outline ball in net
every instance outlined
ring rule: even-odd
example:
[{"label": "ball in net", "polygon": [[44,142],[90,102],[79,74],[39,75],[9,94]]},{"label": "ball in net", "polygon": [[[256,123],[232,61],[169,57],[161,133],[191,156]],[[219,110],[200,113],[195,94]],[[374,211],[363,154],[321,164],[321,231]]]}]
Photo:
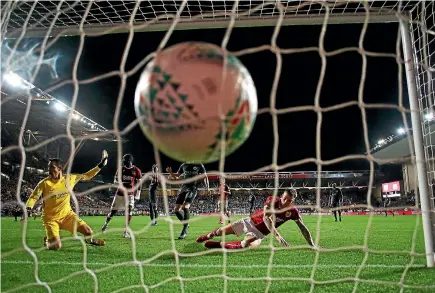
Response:
[{"label": "ball in net", "polygon": [[232,153],[245,142],[252,130],[256,117],[258,106],[256,90],[254,83],[248,71],[237,58],[228,54],[221,48],[212,44],[193,42],[185,42],[170,47],[160,52],[146,67],[142,73],[135,92],[135,109],[141,128],[148,139],[155,144],[162,153],[175,160],[208,163],[219,160],[223,151],[227,155]]}]

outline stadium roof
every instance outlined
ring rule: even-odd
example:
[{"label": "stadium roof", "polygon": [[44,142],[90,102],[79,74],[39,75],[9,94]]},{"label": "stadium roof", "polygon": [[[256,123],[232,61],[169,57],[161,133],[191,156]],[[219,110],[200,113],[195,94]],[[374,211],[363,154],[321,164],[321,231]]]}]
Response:
[{"label": "stadium roof", "polygon": [[[377,163],[381,165],[384,164],[401,164],[410,161],[411,155],[411,151],[410,147],[409,140],[411,140],[411,147],[413,147],[413,135],[411,129],[399,129],[398,134],[390,136],[384,139],[379,140],[378,144],[371,150],[372,155],[379,161]],[[427,116],[425,117],[425,121],[424,125],[425,127],[424,131],[425,135],[424,139],[435,143],[435,133],[433,130],[435,123],[433,115]]]},{"label": "stadium roof", "polygon": [[92,138],[95,140],[110,141],[115,141],[115,137],[111,134],[103,134],[109,131],[103,126],[68,106],[25,80],[13,72],[9,72],[3,75],[1,94],[2,105],[1,109],[2,141],[8,140],[4,135],[9,136],[11,142],[15,145],[18,141],[18,134],[22,127],[30,97],[31,103],[25,126],[25,134],[23,137],[23,142],[25,146],[30,147],[51,139],[61,143],[68,143],[67,136],[67,120],[71,114],[72,118],[70,129],[72,136],[80,140],[84,137],[98,133],[102,136]]}]

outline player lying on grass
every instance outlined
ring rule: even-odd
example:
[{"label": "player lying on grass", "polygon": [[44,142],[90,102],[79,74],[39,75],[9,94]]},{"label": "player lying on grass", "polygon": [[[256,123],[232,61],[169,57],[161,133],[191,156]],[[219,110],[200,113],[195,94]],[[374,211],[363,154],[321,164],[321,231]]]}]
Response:
[{"label": "player lying on grass", "polygon": [[63,174],[63,164],[61,159],[50,159],[48,167],[49,176],[45,179],[41,180],[33,191],[26,204],[27,209],[30,212],[38,200],[42,197],[43,206],[42,221],[45,229],[44,246],[52,250],[59,250],[61,247],[60,230],[65,230],[74,233],[74,229],[85,236],[85,241],[89,244],[100,246],[104,245],[104,241],[92,237],[93,232],[89,226],[72,211],[70,203],[71,194],[68,190],[67,183],[71,189],[81,180],[89,180],[96,176],[103,167],[107,164],[108,156],[107,152],[103,150],[101,162],[94,168],[83,174]]},{"label": "player lying on grass", "polygon": [[[218,228],[205,235],[200,236],[197,240],[198,243],[205,242],[205,247],[213,248],[239,249],[248,247],[253,248],[257,248],[268,234],[272,233],[281,244],[285,246],[289,246],[289,244],[280,234],[276,229],[289,220],[294,220],[298,226],[308,245],[314,248],[314,244],[309,231],[303,222],[298,210],[293,204],[297,194],[296,190],[292,189],[288,189],[283,192],[281,196],[274,199],[271,195],[267,199],[263,209],[258,210],[249,217],[241,219],[222,228]],[[227,242],[215,241],[208,241],[216,236],[229,235],[232,234],[239,236],[244,234],[245,238],[240,241]],[[272,213],[272,206],[275,211]]]}]

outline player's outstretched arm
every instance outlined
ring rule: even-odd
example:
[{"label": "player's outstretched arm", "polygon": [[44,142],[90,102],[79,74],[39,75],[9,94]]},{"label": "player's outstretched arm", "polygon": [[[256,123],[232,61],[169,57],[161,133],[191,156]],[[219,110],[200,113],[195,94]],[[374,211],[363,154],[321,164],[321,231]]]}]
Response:
[{"label": "player's outstretched arm", "polygon": [[[167,167],[166,170],[169,174],[168,179],[173,180],[178,180],[180,179],[180,175],[181,175],[179,172],[175,173],[173,172],[171,167]],[[180,168],[181,170],[181,167]]]},{"label": "player's outstretched arm", "polygon": [[40,181],[32,192],[26,203],[26,208],[29,213],[33,208],[38,201],[43,193],[43,181]]},{"label": "player's outstretched arm", "polygon": [[306,226],[301,219],[295,221],[299,228],[302,234],[306,240],[309,246],[314,247],[315,247],[314,243],[311,236],[310,232]]},{"label": "player's outstretched arm", "polygon": [[283,238],[275,227],[274,222],[274,220],[272,216],[271,216],[267,218],[265,222],[266,225],[278,241],[279,242],[284,246],[288,247],[291,245]]},{"label": "player's outstretched arm", "polygon": [[106,150],[103,150],[101,160],[97,166],[87,172],[83,174],[78,175],[76,182],[83,180],[85,181],[90,180],[97,175],[102,168],[107,165],[108,158],[108,154]]}]

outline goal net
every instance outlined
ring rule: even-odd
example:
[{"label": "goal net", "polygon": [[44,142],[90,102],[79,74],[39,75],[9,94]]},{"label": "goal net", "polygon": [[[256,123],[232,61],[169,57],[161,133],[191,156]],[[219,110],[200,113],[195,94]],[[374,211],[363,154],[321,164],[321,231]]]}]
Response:
[{"label": "goal net", "polygon": [[[177,242],[177,232],[181,226],[172,213],[175,191],[163,188],[161,224],[154,229],[144,217],[132,217],[132,240],[120,239],[127,218],[114,219],[104,247],[91,247],[78,235],[61,234],[63,249],[53,252],[42,249],[43,226],[29,219],[20,226],[12,226],[8,218],[2,220],[1,292],[12,292],[268,292],[300,291],[309,292],[407,292],[435,290],[433,275],[435,222],[434,196],[435,184],[434,144],[435,140],[434,123],[435,119],[433,71],[435,3],[428,1],[121,1],[1,1],[1,28],[2,162],[19,158],[14,166],[2,164],[2,168],[14,170],[14,184],[8,185],[9,175],[2,172],[2,207],[12,197],[23,212],[29,171],[37,162],[36,152],[47,149],[62,139],[68,153],[66,172],[70,173],[83,141],[93,140],[92,148],[104,149],[95,141],[106,140],[116,146],[108,163],[120,162],[128,146],[121,140],[133,131],[138,121],[122,126],[119,122],[129,85],[126,79],[138,73],[151,58],[152,53],[128,64],[135,35],[162,32],[160,42],[152,51],[163,49],[178,31],[214,29],[222,31],[221,38],[215,41],[231,54],[243,58],[269,51],[277,64],[272,76],[257,76],[271,81],[267,96],[258,98],[269,101],[258,113],[272,115],[272,161],[258,170],[242,170],[251,172],[274,171],[274,191],[281,193],[278,171],[310,164],[317,173],[314,200],[301,206],[312,211],[304,218],[318,249],[311,250],[292,224],[282,225],[283,237],[290,240],[290,247],[283,247],[269,236],[257,250],[206,250],[194,241],[195,237],[216,228],[217,222],[209,217],[197,216],[192,218],[189,238]],[[412,167],[418,200],[407,209],[414,215],[380,219],[379,212],[383,211],[372,199],[377,192],[374,175],[378,163],[386,163],[404,158],[377,159],[375,152],[391,142],[373,140],[368,112],[374,110],[395,110],[402,126]],[[327,219],[330,207],[323,202],[323,190],[329,187],[321,177],[324,168],[348,160],[364,160],[369,162],[370,178],[364,200],[351,206],[367,216],[357,216],[339,226]],[[324,146],[330,143],[321,131],[327,117],[349,107],[358,107],[361,118],[357,117],[364,147],[362,151],[330,158],[323,154]],[[79,112],[80,99],[90,98],[79,95],[80,89],[113,78],[121,80],[117,99],[113,106],[113,126],[107,129]],[[116,34],[127,36],[117,70],[95,74],[80,72],[79,65],[89,40]],[[302,136],[298,143],[316,150],[314,156],[286,162],[278,158],[279,146],[290,133],[280,134],[288,126],[279,124],[281,116],[308,113],[301,118],[315,120],[314,140]],[[361,70],[356,90],[335,104],[326,106],[321,94],[330,79],[342,79],[347,73],[343,71],[328,72],[329,59],[359,53]],[[383,104],[365,96],[366,80],[387,78],[382,73],[368,70],[367,60],[376,63],[386,59],[397,63],[393,78],[397,80],[393,99]],[[71,192],[75,210],[103,217],[86,217],[98,238],[108,209],[107,203],[102,214],[94,213],[104,204],[93,195],[117,186],[105,184]],[[72,72],[69,79],[61,79],[40,90],[36,85],[45,66],[53,68],[52,76],[56,77],[56,58],[47,53],[66,38],[72,38],[76,45],[67,70]],[[64,131],[48,137],[38,136],[45,128],[32,133],[28,121],[42,120],[45,103],[53,102],[64,88],[68,88],[69,104],[56,103],[59,111],[68,113],[68,118],[58,126]],[[280,84],[292,82],[281,78],[284,72],[304,69],[315,72],[310,99],[280,106],[292,93],[279,92]],[[385,24],[394,26],[394,50],[384,50],[381,44],[375,44],[376,51],[366,46],[366,35],[378,33],[370,30],[372,24]],[[268,43],[231,52],[231,37],[239,27],[244,30],[241,38],[256,38],[257,28],[270,27]],[[280,46],[283,27],[304,25],[308,35],[314,24],[320,30],[311,41],[295,40],[295,47]],[[305,61],[295,62],[296,66],[284,66],[283,56],[306,54],[322,61],[316,69],[304,68]],[[333,50],[327,40],[328,32],[343,27],[342,39],[353,38],[357,42]],[[15,124],[4,118],[15,116],[11,100],[25,113]],[[359,26],[358,37],[345,34],[347,26]],[[156,150],[155,157],[144,170],[149,170],[156,161],[164,171],[161,158]],[[105,108],[97,103],[85,112],[91,116]],[[209,172],[212,176],[225,174],[222,161],[217,169]],[[120,44],[116,41],[101,48],[101,55]],[[16,138],[4,141],[10,134],[10,124],[16,125]],[[341,121],[333,128],[347,133],[346,121]],[[256,68],[247,66],[249,71],[261,71],[262,60],[257,60]],[[183,41],[184,35],[179,34],[176,40]],[[84,126],[77,127],[74,121],[80,121]],[[390,210],[405,210],[400,205]],[[28,64],[30,54],[35,63]],[[292,87],[306,87],[303,83]],[[165,187],[168,182],[161,176]]]}]

